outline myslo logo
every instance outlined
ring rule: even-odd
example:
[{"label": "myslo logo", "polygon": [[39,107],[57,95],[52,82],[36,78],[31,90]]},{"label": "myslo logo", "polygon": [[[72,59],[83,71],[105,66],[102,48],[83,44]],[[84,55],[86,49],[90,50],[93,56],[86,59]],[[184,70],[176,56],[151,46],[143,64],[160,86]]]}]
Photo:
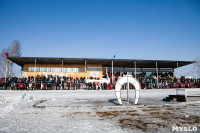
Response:
[{"label": "myslo logo", "polygon": [[195,127],[182,127],[176,126],[172,126],[172,131],[197,131],[197,127],[193,126]]}]

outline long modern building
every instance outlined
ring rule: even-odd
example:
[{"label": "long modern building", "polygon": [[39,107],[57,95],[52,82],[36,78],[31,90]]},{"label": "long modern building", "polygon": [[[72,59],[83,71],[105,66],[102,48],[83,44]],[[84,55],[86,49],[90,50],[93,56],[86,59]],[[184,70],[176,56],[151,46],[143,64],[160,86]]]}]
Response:
[{"label": "long modern building", "polygon": [[67,76],[76,77],[85,77],[87,78],[92,77],[101,78],[108,72],[114,72],[118,71],[122,72],[124,71],[137,73],[138,72],[174,72],[174,69],[177,68],[194,63],[196,62],[192,61],[181,61],[159,60],[147,60],[125,59],[110,59],[88,58],[61,58],[39,57],[6,57],[10,60],[22,67],[24,77],[40,75],[40,76],[53,75]]}]

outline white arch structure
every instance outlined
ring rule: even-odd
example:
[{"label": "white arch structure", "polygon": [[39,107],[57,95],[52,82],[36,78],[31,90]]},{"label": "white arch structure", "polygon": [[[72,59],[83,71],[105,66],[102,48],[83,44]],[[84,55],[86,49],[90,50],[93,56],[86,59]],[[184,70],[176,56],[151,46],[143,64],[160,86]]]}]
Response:
[{"label": "white arch structure", "polygon": [[121,89],[122,85],[126,84],[124,83],[129,83],[133,85],[135,88],[135,100],[134,104],[137,104],[140,96],[140,92],[141,88],[139,83],[136,79],[131,76],[125,76],[121,78],[117,81],[115,88],[115,91],[116,97],[120,105],[121,103],[122,105],[121,93]]}]

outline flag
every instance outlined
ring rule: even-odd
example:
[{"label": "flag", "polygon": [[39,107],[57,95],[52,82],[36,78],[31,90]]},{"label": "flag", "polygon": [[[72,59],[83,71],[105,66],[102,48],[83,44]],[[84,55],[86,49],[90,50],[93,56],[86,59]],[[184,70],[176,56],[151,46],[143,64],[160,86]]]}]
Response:
[{"label": "flag", "polygon": [[113,57],[114,60],[115,56],[115,54]]},{"label": "flag", "polygon": [[9,53],[5,53],[6,56],[9,56]]}]

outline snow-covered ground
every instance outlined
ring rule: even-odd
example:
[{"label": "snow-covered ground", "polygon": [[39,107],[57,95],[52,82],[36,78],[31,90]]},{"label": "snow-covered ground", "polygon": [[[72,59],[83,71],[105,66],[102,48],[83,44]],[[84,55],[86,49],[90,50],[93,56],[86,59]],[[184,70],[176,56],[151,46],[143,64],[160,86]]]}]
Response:
[{"label": "snow-covered ground", "polygon": [[[180,103],[168,103],[161,100],[171,94],[176,94],[175,89],[166,89],[164,90],[160,89],[158,90],[142,90],[138,105],[119,105],[116,99],[114,90],[91,90],[57,91],[0,91],[0,132],[77,132],[116,132],[172,132],[172,126],[187,127],[198,127],[198,132],[200,132],[200,102]],[[125,103],[127,94],[127,93],[124,89],[121,93]],[[134,101],[134,91],[131,89],[130,94],[131,101]]]}]

